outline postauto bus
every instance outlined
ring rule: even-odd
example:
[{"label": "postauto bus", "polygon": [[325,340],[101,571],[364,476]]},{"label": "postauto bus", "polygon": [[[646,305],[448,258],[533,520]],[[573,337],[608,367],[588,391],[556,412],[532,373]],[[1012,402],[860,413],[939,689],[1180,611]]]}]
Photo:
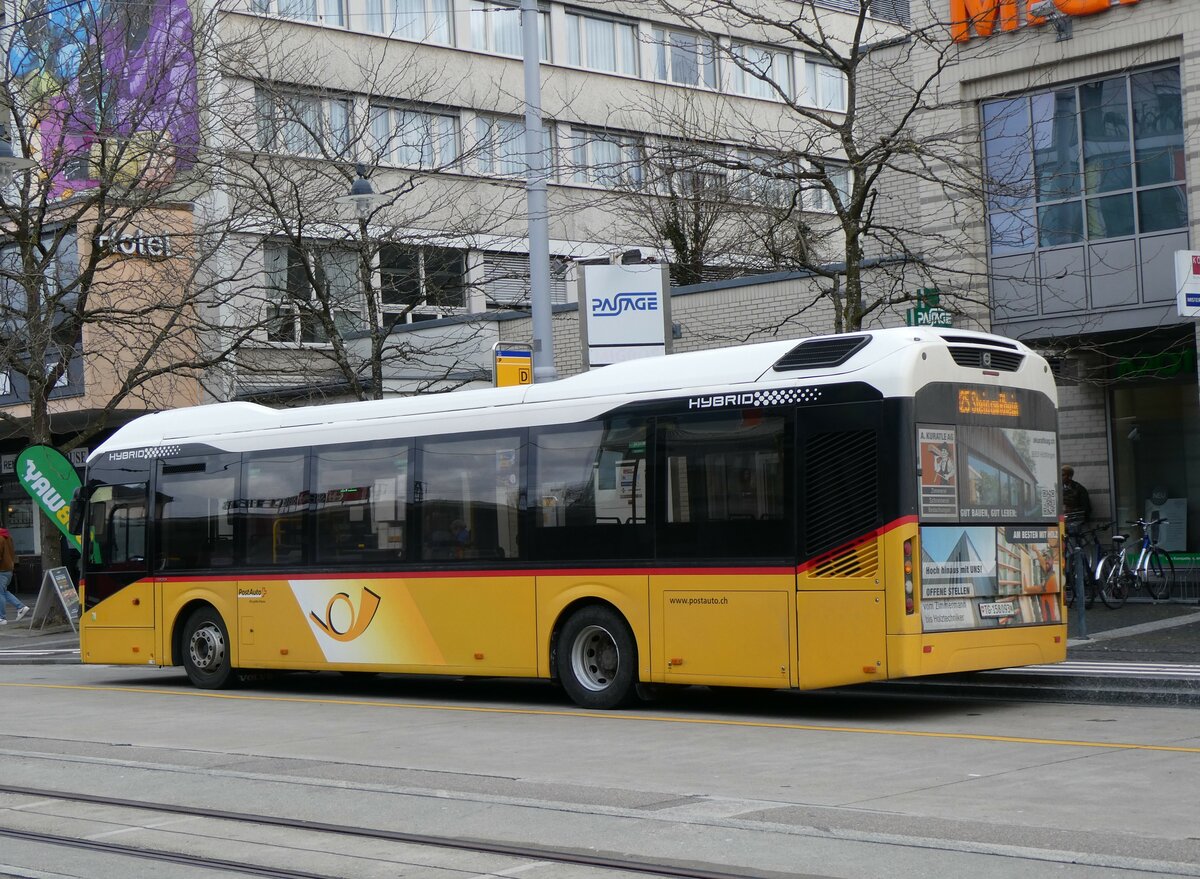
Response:
[{"label": "postauto bus", "polygon": [[1017,341],[968,331],[910,327],[777,342],[627,362],[547,384],[277,410],[238,401],[146,415],[124,426],[90,456],[85,480],[82,657],[88,663],[182,666],[196,687],[217,688],[232,684],[242,670],[315,670],[552,678],[582,707],[611,708],[629,700],[640,683],[801,689],[1063,660],[1066,644],[1060,568],[1055,384],[1045,359]]}]

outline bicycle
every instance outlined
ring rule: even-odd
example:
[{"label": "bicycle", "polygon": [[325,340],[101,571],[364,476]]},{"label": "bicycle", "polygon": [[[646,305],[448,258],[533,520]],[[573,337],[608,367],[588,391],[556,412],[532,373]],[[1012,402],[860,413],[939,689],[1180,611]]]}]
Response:
[{"label": "bicycle", "polygon": [[1134,565],[1129,564],[1125,548],[1126,535],[1113,535],[1111,548],[1097,564],[1095,575],[1097,583],[1101,584],[1100,594],[1106,605],[1114,609],[1123,605],[1131,590],[1145,588],[1147,593],[1155,600],[1162,600],[1169,595],[1175,581],[1174,565],[1169,553],[1157,546],[1159,525],[1168,524],[1170,520],[1156,519],[1149,521],[1140,518],[1127,524],[1139,526],[1142,533],[1139,557]]},{"label": "bicycle", "polygon": [[1089,609],[1093,606],[1097,592],[1096,588],[1095,571],[1100,561],[1104,556],[1104,549],[1097,535],[1111,526],[1111,522],[1102,523],[1088,529],[1083,529],[1081,521],[1074,520],[1069,515],[1066,525],[1066,535],[1067,553],[1064,560],[1065,600],[1067,607],[1074,607],[1075,597],[1076,573],[1082,574],[1084,586],[1084,607]]}]

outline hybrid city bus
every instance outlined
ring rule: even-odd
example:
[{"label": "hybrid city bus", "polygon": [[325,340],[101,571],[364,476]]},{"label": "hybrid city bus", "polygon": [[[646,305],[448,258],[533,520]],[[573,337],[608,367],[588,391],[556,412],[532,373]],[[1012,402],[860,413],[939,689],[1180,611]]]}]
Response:
[{"label": "hybrid city bus", "polygon": [[1020,342],[968,331],[907,327],[635,360],[545,384],[285,409],[235,401],[146,415],[119,429],[89,457],[83,494],[82,659],[89,663],[182,666],[197,687],[223,688],[246,670],[297,670],[554,678],[579,705],[605,709],[628,701],[641,683],[804,689],[1063,660],[1067,649],[1061,582],[1055,383],[1046,360]]}]

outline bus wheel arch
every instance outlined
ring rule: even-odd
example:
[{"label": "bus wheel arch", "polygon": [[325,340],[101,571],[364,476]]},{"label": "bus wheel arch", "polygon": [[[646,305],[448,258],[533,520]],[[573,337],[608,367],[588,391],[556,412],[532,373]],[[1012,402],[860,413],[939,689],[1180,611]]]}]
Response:
[{"label": "bus wheel arch", "polygon": [[552,672],[574,702],[583,707],[597,709],[611,709],[627,704],[635,696],[638,679],[638,658],[636,638],[629,623],[619,610],[608,602],[584,601],[565,607],[554,629],[552,640]]},{"label": "bus wheel arch", "polygon": [[183,666],[194,686],[204,689],[220,689],[232,685],[236,680],[232,664],[231,645],[228,628],[219,612],[210,603],[199,601],[190,604],[180,611],[173,636],[173,658]]}]

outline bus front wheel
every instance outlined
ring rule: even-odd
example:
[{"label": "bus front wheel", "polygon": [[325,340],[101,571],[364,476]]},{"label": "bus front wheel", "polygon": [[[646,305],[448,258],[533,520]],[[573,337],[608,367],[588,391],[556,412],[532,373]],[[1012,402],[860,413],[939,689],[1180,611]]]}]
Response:
[{"label": "bus front wheel", "polygon": [[635,641],[629,627],[620,615],[608,607],[594,605],[583,608],[571,615],[561,629],[556,642],[556,662],[558,677],[570,698],[582,707],[596,709],[609,709],[618,707],[629,701],[634,692],[637,662]]},{"label": "bus front wheel", "polygon": [[227,630],[219,614],[211,606],[197,609],[189,618],[183,631],[182,658],[184,667],[193,686],[206,689],[219,689],[229,685],[233,677]]}]

